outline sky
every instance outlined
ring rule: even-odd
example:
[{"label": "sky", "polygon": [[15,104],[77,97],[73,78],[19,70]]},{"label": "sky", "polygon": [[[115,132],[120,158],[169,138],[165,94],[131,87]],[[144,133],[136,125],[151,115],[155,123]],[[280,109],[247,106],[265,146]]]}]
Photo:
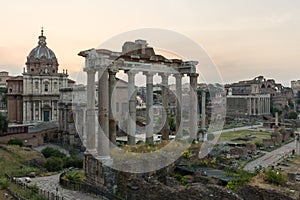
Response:
[{"label": "sky", "polygon": [[[198,44],[206,53],[216,67],[219,75],[213,76],[206,76],[203,80],[210,83],[218,82],[229,83],[252,78],[261,75],[282,83],[286,86],[290,86],[290,80],[300,80],[300,1],[294,0],[163,0],[142,1],[138,0],[119,1],[113,0],[66,0],[62,1],[56,0],[47,1],[39,0],[12,0],[8,1],[0,0],[0,70],[9,71],[11,75],[21,74],[25,65],[27,55],[36,46],[41,27],[44,27],[44,34],[47,38],[47,46],[54,51],[60,65],[58,70],[67,69],[71,78],[80,82],[78,76],[86,76],[81,72],[85,60],[77,55],[79,51],[91,48],[95,48],[118,35],[134,30],[145,29],[165,29],[179,34]],[[190,57],[172,50],[189,47],[183,42],[178,42],[171,45],[173,49],[164,49],[180,56]],[[211,70],[205,63],[199,60],[199,71]],[[156,42],[155,49],[161,49],[160,45]],[[184,51],[193,54],[198,54],[190,50]],[[116,50],[121,51],[121,42]]]}]

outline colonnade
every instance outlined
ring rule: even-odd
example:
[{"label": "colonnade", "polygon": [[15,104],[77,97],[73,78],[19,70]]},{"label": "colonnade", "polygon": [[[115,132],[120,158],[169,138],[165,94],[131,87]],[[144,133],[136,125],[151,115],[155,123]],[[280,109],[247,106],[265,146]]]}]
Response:
[{"label": "colonnade", "polygon": [[[146,108],[147,112],[146,121],[146,143],[153,143],[153,77],[157,74],[161,77],[162,93],[162,104],[165,110],[163,113],[165,121],[162,130],[162,140],[169,140],[169,124],[168,120],[169,108],[169,84],[168,79],[172,74],[176,80],[176,126],[177,136],[182,136],[182,111],[181,107],[182,95],[182,78],[185,74],[189,76],[190,82],[190,105],[189,134],[191,139],[196,139],[198,130],[197,94],[197,79],[198,75],[195,69],[196,62],[192,61],[186,63],[184,62],[179,66],[176,67],[180,70],[181,65],[184,71],[177,70],[175,71],[169,66],[162,64],[155,64],[145,66],[144,62],[119,62],[108,59],[108,56],[102,56],[94,52],[91,54],[82,51],[79,55],[81,55],[86,58],[86,65],[84,70],[87,74],[87,94],[86,127],[86,144],[87,152],[91,154],[95,154],[96,158],[101,159],[106,159],[110,158],[110,144],[116,144],[116,122],[113,115],[114,115],[116,108],[114,88],[116,84],[116,73],[122,70],[128,75],[128,101],[127,142],[128,145],[136,145],[136,101],[135,78],[137,73],[142,72],[146,77]],[[95,106],[95,76],[98,72],[98,132],[95,128],[96,119]]]},{"label": "colonnade", "polygon": [[256,96],[248,96],[247,95],[248,115],[256,115],[269,114],[270,112],[270,96],[268,95],[258,95]]}]

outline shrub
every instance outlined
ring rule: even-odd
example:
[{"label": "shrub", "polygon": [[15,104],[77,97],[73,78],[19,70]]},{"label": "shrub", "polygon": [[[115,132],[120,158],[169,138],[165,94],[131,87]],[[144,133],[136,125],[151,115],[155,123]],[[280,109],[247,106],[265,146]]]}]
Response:
[{"label": "shrub", "polygon": [[13,138],[15,139],[10,139],[7,144],[10,145],[17,145],[21,147],[24,145],[22,140],[17,138]]},{"label": "shrub", "polygon": [[0,113],[0,132],[4,133],[7,132],[8,124],[8,122],[7,118]]},{"label": "shrub", "polygon": [[49,172],[53,172],[62,170],[63,168],[63,160],[61,158],[55,157],[50,157],[49,159],[48,157],[45,163],[45,167]]},{"label": "shrub", "polygon": [[183,157],[188,159],[192,157],[193,155],[189,150],[185,150],[182,155]]},{"label": "shrub", "polygon": [[269,183],[271,184],[284,186],[287,182],[288,178],[286,177],[288,176],[278,171],[271,170],[267,170],[266,172],[265,170],[264,176],[265,174],[264,180]]},{"label": "shrub", "polygon": [[35,184],[33,185],[29,185],[28,187],[32,192],[37,193],[38,193],[39,187]]},{"label": "shrub", "polygon": [[63,159],[64,163],[64,167],[67,168],[72,167],[79,168],[83,168],[83,160],[79,158],[73,157],[67,157]]},{"label": "shrub", "polygon": [[63,177],[66,178],[64,179],[75,182],[78,182],[82,181],[83,177],[84,176],[80,173],[78,172],[72,172],[67,174]]},{"label": "shrub", "polygon": [[234,176],[235,178],[228,182],[227,186],[226,187],[232,190],[236,190],[239,187],[249,182],[256,174],[254,173],[246,172],[248,171],[238,170],[237,172],[233,172],[229,169],[227,167],[227,175],[230,176]]},{"label": "shrub", "polygon": [[66,157],[66,155],[58,150],[50,147],[48,147],[46,148],[41,151],[45,158],[53,157],[57,157],[62,158]]},{"label": "shrub", "polygon": [[5,178],[1,178],[0,181],[0,189],[3,190],[8,188],[9,184],[8,180]]}]

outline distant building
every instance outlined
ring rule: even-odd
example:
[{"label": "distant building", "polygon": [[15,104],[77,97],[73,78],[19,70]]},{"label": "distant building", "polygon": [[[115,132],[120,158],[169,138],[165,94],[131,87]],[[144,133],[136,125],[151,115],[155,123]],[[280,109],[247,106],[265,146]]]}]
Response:
[{"label": "distant building", "polygon": [[5,71],[0,71],[0,87],[7,87],[7,82],[6,81],[10,78],[11,78],[9,75],[9,73]]},{"label": "distant building", "polygon": [[[84,142],[86,138],[86,130],[85,123],[86,117],[87,95],[86,86],[81,85],[72,86],[60,89],[59,112],[59,137],[62,143],[67,143],[73,145],[80,145],[82,140]],[[127,127],[128,111],[128,83],[120,79],[117,79],[115,94],[116,112],[114,116],[117,126],[117,130],[126,132]],[[96,101],[95,113],[97,116],[98,110],[98,89],[95,92],[95,103]],[[98,129],[97,122],[96,124],[96,130]]]},{"label": "distant building", "polygon": [[291,81],[291,86],[294,96],[298,96],[297,95],[300,90],[300,80],[295,80]]},{"label": "distant building", "polygon": [[66,69],[61,73],[58,72],[58,65],[57,59],[53,51],[47,47],[46,38],[43,34],[43,29],[39,37],[38,46],[31,50],[27,58],[26,67],[23,72],[23,76],[13,77],[7,80],[8,88],[8,119],[10,122],[21,123],[30,123],[46,121],[58,121],[58,111],[59,89],[63,87],[67,87],[71,84],[74,84],[74,81],[68,79],[68,74]]},{"label": "distant building", "polygon": [[[289,101],[293,98],[293,94],[292,89],[284,87],[281,83],[276,83],[274,79],[266,79],[262,76],[258,76],[252,80],[240,81],[237,83],[229,84],[225,85],[225,88],[227,96],[227,104],[229,104],[231,110],[235,110],[237,108],[237,111],[235,112],[246,113],[249,115],[259,115],[270,114],[273,108],[281,111],[294,108],[289,108]],[[247,109],[242,110],[238,108],[241,104],[248,105]],[[250,106],[249,98],[253,98],[251,102],[251,109]],[[265,96],[269,94],[269,97]],[[236,104],[236,108],[234,106]]]}]

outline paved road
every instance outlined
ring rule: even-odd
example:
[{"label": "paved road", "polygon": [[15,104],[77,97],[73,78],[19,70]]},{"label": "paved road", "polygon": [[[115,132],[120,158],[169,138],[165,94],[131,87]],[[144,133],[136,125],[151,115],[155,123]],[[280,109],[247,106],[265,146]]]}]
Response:
[{"label": "paved road", "polygon": [[97,196],[97,197],[89,195],[89,194],[82,193],[77,191],[69,190],[62,188],[59,184],[59,174],[51,176],[43,177],[32,178],[32,182],[29,184],[36,184],[39,188],[53,193],[56,194],[56,188],[58,188],[58,195],[60,195],[60,197],[64,197],[64,200],[97,200],[101,199],[103,200],[107,200],[107,198]]},{"label": "paved road", "polygon": [[213,134],[220,134],[222,133],[234,131],[245,130],[257,128],[262,126],[262,123],[261,123],[257,125],[247,126],[240,127],[229,129],[225,129],[217,131],[214,131]]},{"label": "paved road", "polygon": [[295,143],[294,141],[292,142],[287,144],[271,152],[265,152],[267,153],[263,156],[257,159],[246,164],[246,165],[244,168],[244,170],[253,171],[255,170],[255,167],[260,165],[265,168],[277,162],[285,155],[292,151],[295,147]]}]

